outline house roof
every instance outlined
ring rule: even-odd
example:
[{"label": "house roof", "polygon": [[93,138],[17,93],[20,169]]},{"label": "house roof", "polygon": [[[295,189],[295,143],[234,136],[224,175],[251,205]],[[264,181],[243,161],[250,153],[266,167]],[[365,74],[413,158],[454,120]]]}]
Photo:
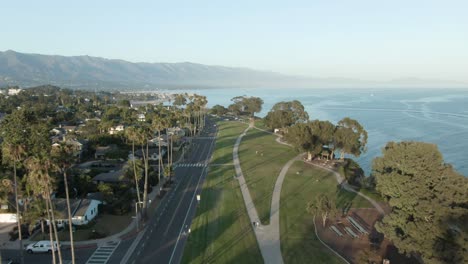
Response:
[{"label": "house roof", "polygon": [[[64,219],[68,218],[68,213],[66,199],[62,198],[57,198],[52,200],[55,208],[55,211],[57,215],[54,217]],[[81,200],[79,199],[70,199],[70,210],[73,217],[75,211],[79,208]]]},{"label": "house roof", "polygon": [[124,176],[124,172],[123,169],[119,169],[119,170],[107,172],[105,173],[101,173],[94,177],[93,180],[94,181],[108,182],[110,183],[123,182],[128,181],[128,179],[126,179],[122,176]]}]

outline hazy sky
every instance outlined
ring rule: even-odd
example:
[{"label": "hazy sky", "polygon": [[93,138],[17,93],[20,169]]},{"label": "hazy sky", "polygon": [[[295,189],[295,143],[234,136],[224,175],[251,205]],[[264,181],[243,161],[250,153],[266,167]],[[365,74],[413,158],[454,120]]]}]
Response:
[{"label": "hazy sky", "polygon": [[31,1],[12,0],[3,2],[0,6],[0,51],[11,49],[22,52],[67,55],[86,55],[146,62],[176,62],[187,61],[212,65],[239,66],[314,77],[344,77],[377,80],[411,77],[430,78],[468,82],[468,1],[433,0],[400,0],[382,1],[376,0],[362,1],[358,0],[250,1],[193,0],[189,1],[104,1],[100,0],[88,1]]}]

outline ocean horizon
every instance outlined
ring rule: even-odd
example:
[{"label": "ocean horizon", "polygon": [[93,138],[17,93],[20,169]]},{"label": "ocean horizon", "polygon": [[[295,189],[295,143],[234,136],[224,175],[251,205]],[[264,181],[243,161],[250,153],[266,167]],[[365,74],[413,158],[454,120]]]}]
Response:
[{"label": "ocean horizon", "polygon": [[224,89],[186,90],[186,92],[193,92],[206,96],[208,100],[208,107],[218,104],[226,106],[232,103],[230,99],[236,96],[257,96],[264,100],[262,111],[256,115],[263,118],[274,104],[281,101],[299,100],[303,104],[311,119],[328,120],[335,124],[344,117],[348,117],[358,120],[368,132],[369,138],[366,152],[356,159],[368,176],[371,172],[372,160],[376,157],[381,155],[381,150],[389,141],[420,141],[437,144],[446,162],[452,164],[457,171],[466,177],[468,173],[468,163],[465,152],[468,147],[468,90],[458,89],[430,89],[426,90],[418,89],[288,89],[269,89],[265,88],[249,89]]}]

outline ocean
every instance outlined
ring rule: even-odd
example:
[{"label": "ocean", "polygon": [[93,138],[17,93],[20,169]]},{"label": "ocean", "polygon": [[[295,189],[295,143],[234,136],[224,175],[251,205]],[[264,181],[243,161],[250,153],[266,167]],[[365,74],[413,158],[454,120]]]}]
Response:
[{"label": "ocean", "polygon": [[305,107],[311,119],[327,120],[336,123],[345,116],[358,120],[368,132],[369,137],[368,141],[367,152],[356,159],[368,176],[371,171],[372,160],[376,157],[381,155],[381,150],[388,141],[403,141],[407,140],[428,142],[437,144],[444,157],[445,162],[452,164],[459,173],[468,176],[468,156],[465,151],[468,147],[468,90],[456,89],[394,89],[390,90],[376,89],[342,89],[338,90],[330,89],[259,89],[212,89],[189,91],[207,96],[209,107],[218,104],[227,106],[232,103],[230,99],[238,95],[257,96],[264,100],[263,110],[257,115],[263,118],[275,103],[280,101],[299,100]]}]

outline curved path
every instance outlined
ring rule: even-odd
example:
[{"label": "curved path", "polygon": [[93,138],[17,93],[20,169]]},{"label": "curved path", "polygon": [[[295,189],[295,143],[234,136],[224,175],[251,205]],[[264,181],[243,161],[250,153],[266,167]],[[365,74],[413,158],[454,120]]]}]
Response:
[{"label": "curved path", "polygon": [[308,161],[304,161],[307,163],[330,172],[334,174],[335,177],[337,182],[346,190],[355,193],[360,196],[369,201],[381,215],[384,215],[385,213],[383,209],[376,201],[371,198],[360,192],[355,190],[352,186],[350,186],[338,172],[334,170],[314,163]]},{"label": "curved path", "polygon": [[[250,124],[237,139],[233,148],[233,161],[237,179],[238,179],[244,201],[251,223],[256,222],[260,224],[256,227],[254,227],[254,231],[264,262],[268,264],[282,264],[283,260],[281,252],[280,241],[280,200],[282,184],[290,167],[295,161],[300,160],[304,153],[298,155],[286,163],[281,170],[276,181],[272,197],[270,213],[270,225],[264,225],[261,224],[257,211],[244,177],[240,164],[238,152],[241,141],[249,129],[254,128],[272,134],[271,132],[258,128]],[[381,214],[384,214],[382,207],[372,199],[357,191],[347,184],[339,173],[331,169],[313,163],[307,162],[310,164],[328,171],[334,174],[337,182],[341,184],[345,190],[353,192],[369,201]],[[277,136],[276,141],[280,144],[291,146],[290,144],[281,141],[281,136]],[[336,254],[340,255],[335,252],[331,249]]]}]

